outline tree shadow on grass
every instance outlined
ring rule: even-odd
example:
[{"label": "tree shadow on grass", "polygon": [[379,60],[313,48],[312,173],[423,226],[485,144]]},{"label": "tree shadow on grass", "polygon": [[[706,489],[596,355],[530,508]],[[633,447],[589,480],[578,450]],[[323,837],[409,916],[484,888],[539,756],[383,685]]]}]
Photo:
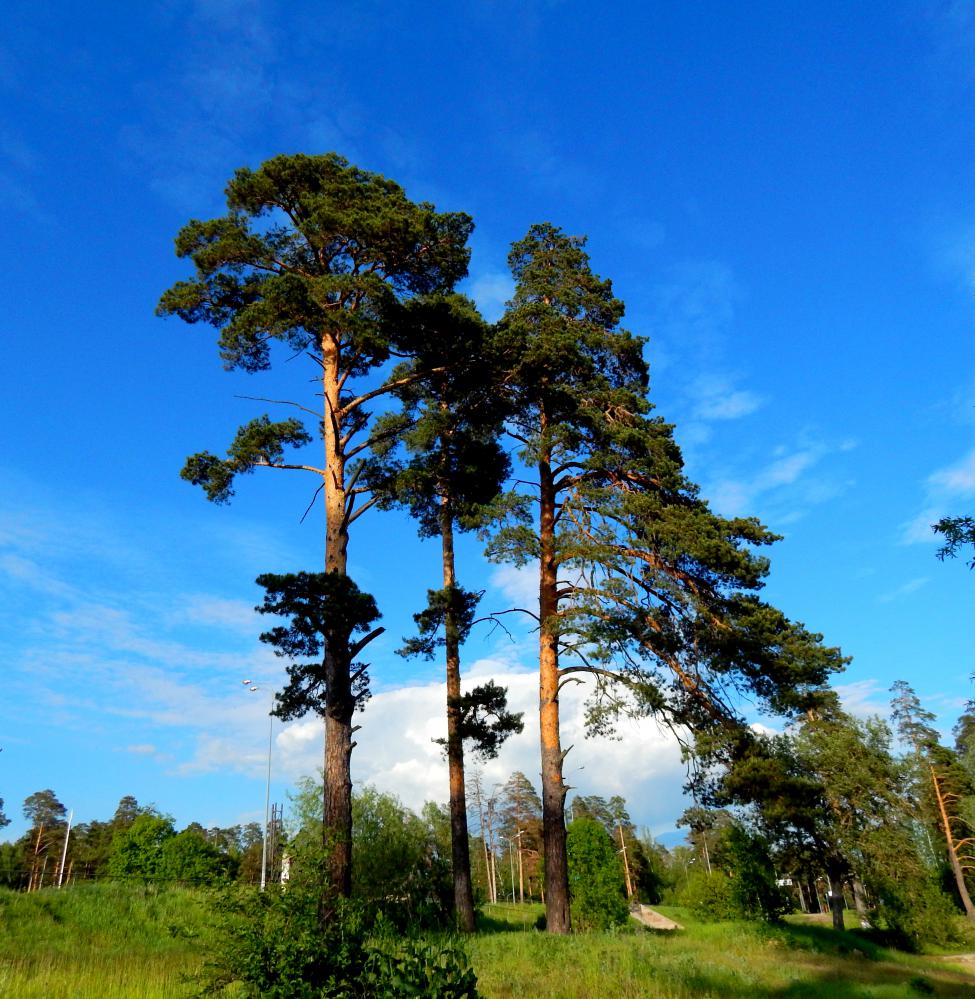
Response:
[{"label": "tree shadow on grass", "polygon": [[476,930],[477,934],[516,933],[521,933],[538,929],[537,923],[540,913],[533,910],[525,913],[514,912],[498,915],[481,911],[477,913],[476,922]]},{"label": "tree shadow on grass", "polygon": [[[807,968],[800,978],[781,986],[763,985],[729,971],[698,969],[677,974],[674,984],[687,993],[721,999],[865,999],[878,994],[877,989],[883,989],[882,995],[910,997],[928,995],[951,999],[970,999],[975,993],[973,978],[950,972],[937,971],[920,975],[912,969],[894,965],[865,962],[861,968],[839,967],[815,971]],[[660,979],[670,977],[664,972]]]},{"label": "tree shadow on grass", "polygon": [[763,984],[755,978],[761,975],[761,967],[746,967],[741,970],[710,964],[706,959],[695,964],[671,969],[665,965],[658,970],[660,979],[673,978],[674,984],[693,994],[707,995],[719,999],[864,999],[882,989],[883,995],[908,997],[930,995],[953,999],[970,999],[975,993],[975,977],[950,968],[938,967],[919,967],[896,962],[891,952],[856,931],[838,932],[829,928],[810,925],[780,924],[762,933],[776,958],[777,978],[785,971],[795,976],[793,981],[780,985]]}]

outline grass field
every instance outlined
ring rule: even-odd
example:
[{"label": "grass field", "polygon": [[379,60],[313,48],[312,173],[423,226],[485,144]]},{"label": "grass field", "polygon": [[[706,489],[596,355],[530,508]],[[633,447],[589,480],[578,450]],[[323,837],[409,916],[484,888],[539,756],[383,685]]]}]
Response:
[{"label": "grass field", "polygon": [[[895,999],[931,995],[956,998],[975,996],[975,972],[941,958],[912,956],[879,948],[852,933],[838,934],[825,926],[797,923],[772,928],[754,924],[699,924],[685,910],[662,909],[687,927],[682,933],[662,934],[640,930],[563,938],[550,937],[533,930],[540,906],[497,905],[485,910],[480,932],[467,944],[484,999],[636,999],[814,999]],[[187,890],[100,885],[22,895],[0,892],[0,995],[6,999],[174,999],[194,994],[193,980],[215,938],[204,894]]]}]

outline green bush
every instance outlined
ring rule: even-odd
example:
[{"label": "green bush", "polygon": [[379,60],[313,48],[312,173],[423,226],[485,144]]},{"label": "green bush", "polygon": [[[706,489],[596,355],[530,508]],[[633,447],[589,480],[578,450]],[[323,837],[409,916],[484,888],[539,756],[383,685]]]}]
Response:
[{"label": "green bush", "polygon": [[158,871],[160,879],[196,885],[212,885],[226,878],[228,870],[228,859],[201,835],[192,829],[188,829],[165,840],[162,845],[158,865]]},{"label": "green bush", "polygon": [[628,906],[625,895],[622,866],[611,839],[602,825],[594,819],[580,818],[569,824],[567,834],[568,868],[572,918],[577,928],[587,930],[601,930],[624,924],[628,921]]},{"label": "green bush", "polygon": [[872,916],[876,928],[882,932],[885,940],[891,945],[910,951],[917,951],[922,943],[944,946],[959,940],[955,925],[956,910],[949,897],[943,893],[934,881],[902,885],[892,880],[883,885],[879,893],[881,903]]},{"label": "green bush", "polygon": [[[449,825],[446,841],[442,842],[432,822],[440,819],[428,810],[419,817],[391,794],[380,792],[367,784],[353,795],[353,828],[352,893],[373,917],[381,912],[403,930],[408,926],[445,927],[452,923],[453,887],[450,864]],[[300,831],[295,840],[295,847],[311,848],[320,841],[322,785],[309,779],[301,782],[295,802]]]},{"label": "green bush", "polygon": [[732,873],[715,866],[710,873],[698,867],[689,875],[686,883],[677,896],[678,903],[689,907],[700,919],[710,921],[756,919],[775,922],[792,909],[791,899],[786,891],[776,885],[774,869],[766,841],[735,824],[724,830],[722,855]]},{"label": "green bush", "polygon": [[777,922],[794,907],[787,891],[777,885],[773,862],[766,841],[761,837],[748,832],[736,824],[729,829],[725,840],[729,861],[732,866],[733,896],[743,918],[759,918],[769,922]]},{"label": "green bush", "polygon": [[431,942],[409,937],[400,939],[388,938],[377,945],[368,958],[362,982],[363,988],[378,999],[477,999],[476,977],[460,944],[454,940]]},{"label": "green bush", "polygon": [[202,982],[201,996],[225,995],[229,985],[237,989],[234,995],[290,999],[400,999],[423,996],[432,999],[477,999],[476,979],[459,942],[430,943],[395,936],[389,920],[370,926],[366,908],[360,900],[328,899],[328,917],[320,918],[320,883],[323,866],[320,859],[298,853],[292,864],[292,876],[286,890],[276,886],[263,892],[249,886],[228,888],[217,894],[217,908],[223,915],[222,940]]},{"label": "green bush", "polygon": [[690,909],[696,917],[704,921],[719,921],[741,919],[743,914],[732,879],[721,870],[716,870],[709,874],[703,870],[696,870],[688,876],[685,886],[678,895],[678,903]]}]

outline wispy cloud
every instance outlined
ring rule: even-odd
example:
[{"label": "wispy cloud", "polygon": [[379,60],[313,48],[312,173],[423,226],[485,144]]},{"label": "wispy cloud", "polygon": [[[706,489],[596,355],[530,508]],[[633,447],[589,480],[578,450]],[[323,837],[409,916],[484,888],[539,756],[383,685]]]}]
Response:
[{"label": "wispy cloud", "polygon": [[877,603],[887,603],[894,602],[910,595],[918,591],[929,582],[929,577],[917,577],[891,590],[884,593],[877,597]]},{"label": "wispy cloud", "polygon": [[856,447],[856,441],[845,440],[834,444],[821,441],[806,442],[791,446],[781,446],[774,451],[771,459],[749,474],[719,478],[710,485],[708,492],[714,506],[722,514],[734,516],[754,513],[759,508],[772,509],[776,523],[781,524],[798,520],[810,506],[827,501],[842,492],[849,483],[830,476],[811,476],[812,472],[828,457],[844,453]]},{"label": "wispy cloud", "polygon": [[[367,167],[364,146],[377,150],[398,169],[414,169],[419,152],[410,138],[386,122],[369,120],[340,75],[332,71],[326,54],[333,46],[343,44],[343,31],[317,32],[315,22],[290,11],[288,27],[281,12],[273,15],[271,5],[254,0],[227,2],[199,0],[171,7],[172,31],[181,33],[183,44],[168,73],[138,90],[134,97],[145,109],[138,124],[124,128],[118,139],[125,160],[161,197],[183,211],[201,211],[200,197],[211,199],[210,210],[219,210],[218,196],[231,172],[243,164],[254,165],[273,153],[298,149],[314,152],[336,150]],[[314,52],[319,64],[314,74],[294,74],[291,59]],[[267,148],[263,130],[270,116],[274,116],[278,148]],[[290,47],[283,42],[289,26],[293,31]]]},{"label": "wispy cloud", "polygon": [[925,480],[923,486],[924,500],[922,509],[901,527],[901,541],[905,544],[935,542],[937,538],[931,526],[942,517],[950,514],[958,501],[970,501],[975,495],[975,447],[955,462],[932,472]]},{"label": "wispy cloud", "polygon": [[510,274],[502,271],[487,271],[471,277],[470,293],[484,316],[489,322],[495,322],[501,317],[506,304],[512,297],[514,290],[514,284]]},{"label": "wispy cloud", "polygon": [[834,686],[844,710],[859,718],[864,718],[876,715],[886,717],[889,712],[889,692],[876,679],[867,679]]},{"label": "wispy cloud", "polygon": [[664,349],[663,365],[671,353],[683,356],[692,353],[701,358],[708,368],[719,360],[723,365],[725,338],[734,321],[736,310],[743,297],[744,292],[731,267],[723,262],[714,260],[684,262],[671,268],[663,281],[654,289],[655,343]]},{"label": "wispy cloud", "polygon": [[692,388],[692,394],[697,396],[693,412],[694,417],[703,421],[724,421],[740,419],[758,410],[764,403],[763,397],[752,391],[735,388],[733,379],[726,375],[710,375],[699,378]]}]

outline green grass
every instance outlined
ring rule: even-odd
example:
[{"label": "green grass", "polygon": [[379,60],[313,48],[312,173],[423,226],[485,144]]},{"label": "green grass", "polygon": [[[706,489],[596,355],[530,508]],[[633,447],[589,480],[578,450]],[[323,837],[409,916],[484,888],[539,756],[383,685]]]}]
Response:
[{"label": "green grass", "polygon": [[185,979],[200,970],[210,938],[209,919],[201,893],[179,888],[159,889],[106,884],[77,886],[59,891],[50,889],[28,895],[0,890],[0,996],[21,999],[128,999],[132,997],[184,997],[191,991]]},{"label": "green grass", "polygon": [[572,999],[597,996],[625,999],[847,999],[915,999],[924,994],[959,998],[975,996],[975,976],[935,960],[885,950],[851,933],[838,934],[828,927],[787,924],[778,928],[749,923],[700,924],[686,909],[659,906],[659,911],[686,926],[685,931],[671,934],[647,932],[634,927],[619,933],[557,938],[529,930],[542,907],[504,906],[487,907],[487,929],[470,942],[470,951],[485,999]]},{"label": "green grass", "polygon": [[[687,928],[676,934],[651,933],[634,926],[618,933],[555,938],[534,930],[540,905],[489,905],[482,916],[480,932],[466,943],[485,999],[779,999],[915,999],[926,994],[954,999],[975,996],[975,975],[936,958],[911,956],[879,947],[855,933],[838,934],[826,926],[795,922],[778,927],[739,923],[703,924],[676,906],[659,908]],[[6,999],[130,999],[175,999],[193,994],[193,980],[214,940],[205,893],[176,889],[145,889],[105,884],[21,895],[0,891],[0,995]]]}]

